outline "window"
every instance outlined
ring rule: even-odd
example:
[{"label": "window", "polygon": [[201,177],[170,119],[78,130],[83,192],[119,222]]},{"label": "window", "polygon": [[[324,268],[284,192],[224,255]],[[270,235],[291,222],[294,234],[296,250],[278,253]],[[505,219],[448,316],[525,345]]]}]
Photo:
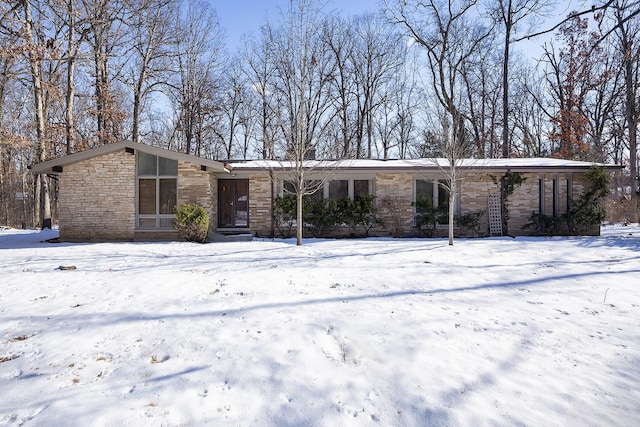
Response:
[{"label": "window", "polygon": [[353,198],[358,199],[364,196],[371,195],[372,192],[371,187],[372,180],[353,180]]},{"label": "window", "polygon": [[[414,204],[415,210],[414,222],[417,224],[419,219],[425,215],[434,215],[438,224],[448,224],[449,191],[447,187],[447,181],[441,180],[428,180],[416,179],[415,184]],[[457,215],[460,211],[459,200],[459,193],[454,200],[454,211]]]},{"label": "window", "polygon": [[[328,181],[323,185],[318,181],[313,183],[320,186],[316,192],[310,195],[305,196],[306,198],[317,201],[327,199],[337,201],[344,200],[349,198],[353,199],[357,199],[365,195],[373,195],[373,179],[334,179]],[[290,181],[282,181],[280,188],[280,195],[292,194],[295,195],[295,189],[294,184]]]},{"label": "window", "polygon": [[178,166],[177,161],[156,156],[138,151],[137,156],[137,228],[150,230],[157,229],[173,229],[174,209],[177,203],[177,184]]},{"label": "window", "polygon": [[349,180],[333,180],[329,182],[329,199],[334,201],[338,201],[343,200],[349,198]]}]

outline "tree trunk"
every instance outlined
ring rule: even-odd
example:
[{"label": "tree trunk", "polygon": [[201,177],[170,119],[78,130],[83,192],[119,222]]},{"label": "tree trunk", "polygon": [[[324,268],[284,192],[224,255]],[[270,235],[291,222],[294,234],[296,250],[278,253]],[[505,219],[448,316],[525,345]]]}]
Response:
[{"label": "tree trunk", "polygon": [[[47,160],[46,123],[45,118],[44,95],[44,90],[42,78],[42,55],[40,55],[33,36],[34,28],[31,11],[30,1],[26,0],[23,3],[25,10],[25,35],[28,48],[28,59],[31,73],[33,88],[35,108],[37,137],[36,158],[39,163]],[[37,181],[37,187],[40,198],[34,210],[36,217],[36,222],[43,226],[46,221],[51,221],[51,213],[50,198],[48,180],[45,175],[39,174]]]},{"label": "tree trunk", "polygon": [[[449,195],[449,204],[448,209],[449,213],[448,236],[448,242],[449,246],[454,246],[454,230],[455,208],[455,195],[457,191],[456,174],[455,172],[451,174],[450,190]],[[455,166],[450,166],[453,167],[455,170]]]},{"label": "tree trunk", "polygon": [[75,146],[75,130],[74,115],[73,111],[76,85],[75,84],[75,61],[78,48],[74,38],[75,30],[75,13],[73,4],[73,0],[69,0],[67,4],[68,8],[69,24],[67,70],[67,82],[66,105],[65,117],[66,147],[67,154],[73,154]]},{"label": "tree trunk", "polygon": [[508,75],[509,69],[510,45],[510,37],[512,26],[512,4],[511,0],[508,0],[508,9],[505,21],[505,40],[503,64],[503,117],[502,140],[502,158],[510,158],[509,126],[509,79]]},{"label": "tree trunk", "polygon": [[638,173],[637,150],[637,137],[638,115],[636,108],[636,102],[633,77],[634,76],[632,51],[631,53],[632,44],[628,39],[624,48],[625,86],[625,98],[626,117],[628,128],[630,163],[631,190],[631,222],[640,222],[638,212]]},{"label": "tree trunk", "polygon": [[298,185],[298,189],[296,195],[297,202],[296,213],[296,246],[302,246],[303,230],[303,192],[302,190],[303,180],[299,179]]}]

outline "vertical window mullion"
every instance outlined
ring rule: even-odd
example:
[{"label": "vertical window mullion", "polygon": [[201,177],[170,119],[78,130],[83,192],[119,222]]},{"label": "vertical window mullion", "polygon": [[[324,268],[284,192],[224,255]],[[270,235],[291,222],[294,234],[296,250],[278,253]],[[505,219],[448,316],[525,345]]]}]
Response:
[{"label": "vertical window mullion", "polygon": [[438,181],[434,181],[432,182],[433,200],[433,207],[437,207],[440,205],[439,196],[439,183]]}]

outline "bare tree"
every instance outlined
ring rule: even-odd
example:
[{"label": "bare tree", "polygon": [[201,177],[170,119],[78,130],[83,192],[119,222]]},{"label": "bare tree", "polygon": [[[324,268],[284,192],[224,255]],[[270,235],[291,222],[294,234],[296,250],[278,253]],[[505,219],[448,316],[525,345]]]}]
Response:
[{"label": "bare tree", "polygon": [[181,13],[176,25],[177,27],[174,47],[176,56],[176,71],[172,84],[171,98],[178,116],[177,131],[182,135],[184,143],[181,150],[188,154],[200,155],[205,143],[205,133],[208,127],[207,119],[213,115],[213,110],[218,108],[214,98],[220,85],[220,72],[226,60],[223,49],[224,33],[219,23],[215,11],[209,8],[208,4],[200,0],[187,0],[186,5],[187,9]]},{"label": "bare tree", "polygon": [[259,37],[246,39],[243,54],[248,79],[255,94],[258,99],[256,103],[257,127],[259,134],[255,137],[260,143],[261,159],[273,159],[275,155],[274,149],[275,131],[275,123],[273,101],[273,80],[275,76],[275,64],[271,59],[275,56],[271,42],[274,37],[272,33],[273,28],[268,24],[261,28]]},{"label": "bare tree", "polygon": [[[48,57],[46,41],[42,40],[44,33],[37,25],[43,22],[38,17],[34,15],[31,0],[21,0],[5,17],[14,25],[13,29],[8,29],[21,39],[19,49],[22,53],[28,65],[29,73],[34,104],[34,114],[36,126],[36,139],[35,160],[39,162],[47,160],[50,148],[50,140],[47,130],[47,114],[46,107],[47,89],[44,78],[44,72],[43,68]],[[35,182],[36,188],[34,192],[40,196],[34,200],[36,204],[34,210],[36,223],[40,223],[44,226],[51,221],[51,207],[50,184],[48,177],[39,174]],[[39,10],[40,3],[36,1],[36,14]]]},{"label": "bare tree", "polygon": [[443,144],[440,151],[447,161],[446,169],[447,179],[445,184],[449,193],[449,244],[453,246],[453,237],[455,206],[455,198],[459,188],[461,178],[459,167],[464,156],[468,154],[469,140],[465,127],[463,71],[466,63],[471,59],[490,33],[490,29],[479,25],[474,25],[469,17],[470,12],[476,5],[476,0],[468,0],[461,2],[450,0],[442,2],[436,0],[413,2],[399,0],[392,6],[386,5],[391,19],[402,26],[413,40],[426,51],[429,66],[428,70],[431,87],[440,107],[441,140]]},{"label": "bare tree", "polygon": [[328,131],[328,127],[331,122],[329,78],[334,71],[334,62],[325,46],[318,37],[324,17],[320,6],[312,0],[290,0],[288,13],[283,14],[282,25],[278,31],[272,31],[272,42],[275,46],[273,95],[276,100],[274,115],[283,143],[283,155],[291,162],[290,176],[297,202],[297,245],[302,245],[303,229],[303,197],[316,192],[322,186],[322,180],[306,179],[313,169],[309,161],[323,153],[321,144]]},{"label": "bare tree", "polygon": [[374,125],[373,120],[376,110],[383,101],[382,94],[382,88],[403,65],[404,53],[407,44],[403,43],[401,34],[391,27],[383,25],[381,20],[372,14],[365,14],[355,19],[352,27],[354,44],[351,54],[357,94],[357,106],[355,144],[355,158],[363,157],[372,158],[373,132]]},{"label": "bare tree", "polygon": [[171,0],[140,0],[130,5],[132,9],[130,13],[131,18],[128,23],[132,33],[131,48],[126,73],[122,78],[132,91],[133,101],[131,139],[135,142],[139,142],[141,131],[141,115],[146,100],[151,94],[164,88],[169,69],[171,56],[170,45],[172,35],[172,18],[178,14],[176,3]]},{"label": "bare tree", "polygon": [[603,85],[607,79],[608,70],[602,70],[597,65],[605,59],[601,46],[597,46],[598,35],[588,30],[588,18],[575,17],[560,28],[560,32],[557,37],[562,43],[561,50],[557,54],[551,45],[545,49],[545,57],[548,65],[547,76],[548,85],[553,99],[555,110],[551,117],[552,128],[548,138],[554,143],[551,154],[560,158],[571,159],[590,160],[591,154],[591,148],[587,137],[589,132],[589,119],[587,112],[591,93],[599,86]]},{"label": "bare tree", "polygon": [[640,88],[640,38],[639,34],[640,25],[638,17],[640,9],[637,1],[627,0],[615,0],[612,5],[614,20],[613,30],[617,39],[618,51],[622,60],[622,67],[624,79],[624,109],[626,122],[629,154],[629,164],[631,183],[631,190],[632,221],[640,221],[639,214],[639,199],[638,195],[639,189],[637,134],[640,117],[640,110],[637,104],[637,99]]},{"label": "bare tree", "polygon": [[546,15],[553,4],[555,0],[494,0],[494,3],[489,6],[490,12],[496,22],[502,26],[504,31],[504,36],[502,70],[502,157],[510,157],[511,153],[510,132],[509,128],[510,116],[510,93],[509,89],[510,79],[509,73],[510,69],[511,51],[511,46],[514,42],[515,33],[517,28],[527,21],[531,24],[535,23],[535,18]]},{"label": "bare tree", "polygon": [[122,50],[128,34],[126,23],[129,13],[125,0],[81,0],[83,9],[82,13],[86,16],[86,25],[85,29],[93,61],[93,66],[92,70],[94,97],[95,132],[99,146],[121,140],[123,131],[122,126],[126,116],[125,111],[120,104],[121,100],[114,83],[120,76],[123,64],[114,61],[122,58]]},{"label": "bare tree", "polygon": [[354,77],[354,65],[351,60],[354,47],[354,39],[351,29],[350,21],[340,17],[334,17],[327,20],[323,28],[323,40],[332,54],[335,65],[335,71],[330,77],[330,82],[333,93],[332,99],[336,113],[336,121],[334,133],[336,146],[334,150],[337,158],[346,158],[354,156],[352,142],[355,136],[354,121],[355,112],[353,107],[356,103],[356,93]]},{"label": "bare tree", "polygon": [[[246,122],[251,121],[250,112],[245,106],[250,102],[250,93],[245,74],[241,70],[241,63],[238,61],[232,61],[224,77],[221,98],[222,120],[223,124],[219,126],[216,132],[224,147],[226,159],[230,159],[234,157],[234,153],[242,153],[245,157],[248,149],[247,144],[240,141],[249,136],[242,130],[247,131]],[[233,146],[238,146],[235,150]]]}]

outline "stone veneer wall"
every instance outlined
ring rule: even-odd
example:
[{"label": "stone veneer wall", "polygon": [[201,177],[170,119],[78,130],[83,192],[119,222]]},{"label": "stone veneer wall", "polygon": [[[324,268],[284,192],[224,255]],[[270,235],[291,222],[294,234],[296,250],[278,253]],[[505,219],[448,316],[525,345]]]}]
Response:
[{"label": "stone veneer wall", "polygon": [[[398,237],[416,235],[413,226],[413,183],[416,175],[408,172],[376,173],[375,180],[375,193],[379,219],[384,222],[384,226],[371,230],[370,236],[394,236]],[[553,178],[557,178],[559,215],[567,212],[567,180],[570,174],[536,173],[523,173],[526,180],[520,187],[516,187],[508,201],[509,213],[508,230],[511,235],[535,234],[535,230],[522,228],[529,222],[531,214],[539,211],[539,179],[544,176],[545,194],[545,214],[549,215],[553,214]],[[481,220],[480,232],[485,235],[489,235],[488,212],[488,198],[491,193],[500,194],[500,186],[493,182],[492,175],[499,179],[500,173],[484,173],[475,172],[463,174],[460,201],[460,213],[486,211]],[[271,188],[273,184],[267,173],[252,175],[249,183],[250,201],[250,229],[259,236],[271,236]],[[584,190],[582,174],[574,172],[571,176],[572,184],[572,197],[577,198]],[[437,236],[446,235],[446,227],[437,230]]]},{"label": "stone veneer wall", "polygon": [[114,240],[130,240],[134,238],[135,218],[135,156],[122,150],[117,152],[94,158],[64,167],[63,172],[59,176],[59,226],[61,239],[67,241]]},{"label": "stone veneer wall", "polygon": [[272,236],[272,189],[275,198],[275,185],[267,172],[259,174],[255,174],[249,178],[249,222],[251,230],[258,236],[268,237]]},{"label": "stone veneer wall", "polygon": [[378,218],[384,222],[384,230],[373,230],[371,234],[376,235],[384,234],[399,237],[413,233],[413,208],[412,204],[413,194],[413,175],[410,173],[377,173],[375,183],[375,190]]},{"label": "stone veneer wall", "polygon": [[479,234],[489,236],[489,225],[488,200],[490,194],[500,194],[500,187],[492,181],[491,174],[469,173],[463,173],[461,176],[460,201],[460,214],[483,211],[484,215],[480,219],[480,223]]},{"label": "stone veneer wall", "polygon": [[178,164],[178,198],[177,202],[178,206],[185,203],[193,204],[201,206],[209,213],[209,228],[210,232],[215,228],[217,221],[215,205],[217,205],[214,198],[214,190],[212,186],[212,180],[213,174],[206,171],[202,171],[200,165],[179,161]]}]

